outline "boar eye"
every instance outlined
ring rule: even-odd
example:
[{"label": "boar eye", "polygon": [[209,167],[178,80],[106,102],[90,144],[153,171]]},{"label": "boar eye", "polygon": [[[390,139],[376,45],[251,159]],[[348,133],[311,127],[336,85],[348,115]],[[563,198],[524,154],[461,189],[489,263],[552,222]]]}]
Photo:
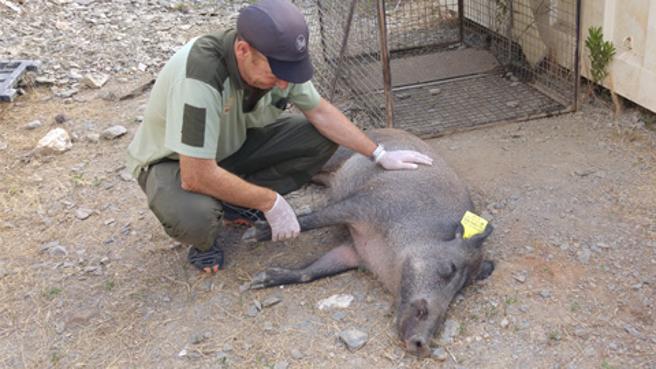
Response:
[{"label": "boar eye", "polygon": [[450,280],[455,274],[457,270],[457,269],[454,263],[450,263],[448,264],[442,264],[438,267],[437,271],[440,277],[445,280]]}]

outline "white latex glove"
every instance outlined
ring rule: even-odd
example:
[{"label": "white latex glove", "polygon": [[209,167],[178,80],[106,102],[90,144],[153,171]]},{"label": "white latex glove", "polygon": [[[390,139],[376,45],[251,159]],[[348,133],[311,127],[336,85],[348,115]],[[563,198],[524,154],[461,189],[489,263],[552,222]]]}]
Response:
[{"label": "white latex glove", "polygon": [[279,241],[296,237],[300,234],[300,227],[296,215],[291,207],[285,199],[280,194],[276,194],[276,199],[272,208],[264,214],[271,228],[273,241]]},{"label": "white latex glove", "polygon": [[376,157],[376,163],[380,165],[387,170],[412,169],[417,169],[419,164],[428,165],[432,165],[433,160],[428,156],[412,150],[406,150],[384,151]]}]

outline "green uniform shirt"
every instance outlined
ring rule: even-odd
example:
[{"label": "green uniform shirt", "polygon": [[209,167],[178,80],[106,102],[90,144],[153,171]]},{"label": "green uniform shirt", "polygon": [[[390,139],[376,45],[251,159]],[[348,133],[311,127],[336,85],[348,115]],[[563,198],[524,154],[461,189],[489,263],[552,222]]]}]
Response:
[{"label": "green uniform shirt", "polygon": [[261,127],[275,122],[283,111],[279,106],[284,106],[285,100],[293,104],[302,111],[308,111],[319,105],[320,97],[312,83],[291,84],[283,91],[276,87],[268,91],[251,88],[241,81],[234,53],[235,30],[225,32],[203,36],[192,40],[177,52],[166,64],[158,76],[144,114],[144,119],[128,149],[128,168],[136,179],[141,169],[156,161],[166,158],[177,159],[177,154],[198,158],[221,160],[236,152],[246,140],[246,129],[256,127]]}]

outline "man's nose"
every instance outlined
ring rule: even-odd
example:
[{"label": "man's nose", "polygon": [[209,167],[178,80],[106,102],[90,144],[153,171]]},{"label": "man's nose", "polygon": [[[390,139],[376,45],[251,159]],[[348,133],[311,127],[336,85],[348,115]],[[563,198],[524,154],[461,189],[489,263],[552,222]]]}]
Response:
[{"label": "man's nose", "polygon": [[282,80],[278,79],[276,82],[275,86],[282,90],[284,90],[288,87],[289,83],[289,82]]}]

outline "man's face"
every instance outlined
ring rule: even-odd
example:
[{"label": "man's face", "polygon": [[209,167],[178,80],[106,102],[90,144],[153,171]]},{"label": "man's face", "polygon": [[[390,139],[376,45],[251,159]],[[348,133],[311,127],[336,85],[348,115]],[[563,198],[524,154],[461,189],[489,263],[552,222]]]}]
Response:
[{"label": "man's face", "polygon": [[268,90],[274,87],[277,87],[282,90],[287,89],[289,82],[278,79],[272,72],[266,57],[262,54],[243,41],[239,40],[236,45],[237,53],[236,53],[239,71],[243,81],[250,86],[264,90]]}]

